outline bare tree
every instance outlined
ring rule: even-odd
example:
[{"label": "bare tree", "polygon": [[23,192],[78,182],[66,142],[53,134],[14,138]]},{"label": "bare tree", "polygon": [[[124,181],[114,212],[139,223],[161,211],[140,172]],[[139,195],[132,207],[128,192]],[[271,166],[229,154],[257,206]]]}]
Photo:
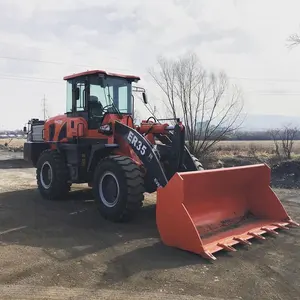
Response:
[{"label": "bare tree", "polygon": [[275,153],[280,159],[280,149],[279,144],[280,134],[280,130],[278,129],[272,129],[268,131],[269,136],[272,138],[275,148]]},{"label": "bare tree", "polygon": [[287,159],[291,159],[291,155],[294,143],[294,141],[299,132],[299,128],[297,127],[284,126],[283,130],[281,132],[281,136],[282,146],[285,156]]},{"label": "bare tree", "polygon": [[158,70],[152,69],[149,72],[152,77],[165,96],[164,103],[167,109],[168,117],[181,118],[185,125],[188,144],[190,151],[195,155],[206,154],[213,146],[227,135],[237,130],[241,124],[239,120],[243,106],[243,103],[240,91],[236,88],[231,88],[228,83],[227,76],[222,71],[218,74],[208,73],[199,62],[198,58],[195,54],[191,54],[174,60],[169,60],[163,57],[158,58]]},{"label": "bare tree", "polygon": [[[294,144],[295,139],[298,137],[299,133],[299,129],[298,127],[294,127],[290,125],[286,125],[281,129],[274,129],[269,131],[269,135],[272,137],[275,147],[275,152],[276,154],[280,159],[281,155],[281,151],[285,159],[291,159],[291,156]],[[281,145],[281,150],[280,147],[280,143]]]},{"label": "bare tree", "polygon": [[287,38],[288,43],[288,47],[291,48],[292,48],[299,45],[300,43],[300,35],[296,33],[295,33],[291,35],[290,35],[288,39]]}]

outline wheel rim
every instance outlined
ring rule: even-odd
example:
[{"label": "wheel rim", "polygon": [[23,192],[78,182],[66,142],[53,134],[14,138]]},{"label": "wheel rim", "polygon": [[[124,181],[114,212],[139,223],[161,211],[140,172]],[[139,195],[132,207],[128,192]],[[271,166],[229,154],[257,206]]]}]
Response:
[{"label": "wheel rim", "polygon": [[53,173],[51,165],[50,166],[49,162],[44,162],[44,163],[41,168],[40,175],[41,185],[42,183],[43,188],[48,189],[49,189],[52,183],[53,175]]},{"label": "wheel rim", "polygon": [[102,176],[100,180],[99,187],[99,191],[100,197],[105,206],[110,207],[114,207],[117,203],[119,199],[119,196],[120,190],[118,181],[116,177],[113,173],[109,172],[105,172]]}]

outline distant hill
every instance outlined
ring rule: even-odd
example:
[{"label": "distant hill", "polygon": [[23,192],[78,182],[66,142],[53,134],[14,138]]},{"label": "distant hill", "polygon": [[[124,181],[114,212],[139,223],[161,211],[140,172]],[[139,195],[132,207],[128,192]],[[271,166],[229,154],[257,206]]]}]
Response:
[{"label": "distant hill", "polygon": [[245,120],[242,126],[241,130],[254,131],[262,131],[276,128],[280,128],[285,125],[290,124],[292,124],[292,126],[299,126],[300,129],[300,116],[295,116],[273,115],[268,115],[250,114],[248,115],[247,115]]}]

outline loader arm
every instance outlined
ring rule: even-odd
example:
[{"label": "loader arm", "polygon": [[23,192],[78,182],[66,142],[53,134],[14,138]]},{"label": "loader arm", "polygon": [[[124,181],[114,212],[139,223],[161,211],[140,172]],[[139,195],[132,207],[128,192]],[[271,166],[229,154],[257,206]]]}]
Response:
[{"label": "loader arm", "polygon": [[144,165],[147,171],[149,177],[150,177],[157,187],[157,188],[166,186],[168,182],[167,178],[157,155],[153,147],[147,140],[144,136],[134,129],[120,122],[116,121],[115,124],[115,134],[120,135],[125,142],[128,143]]},{"label": "loader arm", "polygon": [[190,152],[185,144],[185,131],[183,130],[176,130],[176,127],[174,131],[175,132],[170,131],[163,134],[157,134],[155,135],[158,140],[164,144],[170,147],[170,153],[175,154],[175,156],[178,159],[176,164],[177,168],[175,171],[173,168],[173,176],[176,172],[183,171],[197,171],[197,168],[192,157]]},{"label": "loader arm", "polygon": [[182,172],[189,171],[196,171],[198,170],[193,159],[191,154],[185,144],[185,127],[179,122],[174,126],[170,126],[167,124],[154,123],[150,123],[146,122],[141,124],[139,128],[139,132],[146,135],[150,133],[154,135],[163,145],[158,145],[162,152],[167,152],[168,162],[169,160],[170,169],[167,174],[169,179],[177,172],[182,171]]}]

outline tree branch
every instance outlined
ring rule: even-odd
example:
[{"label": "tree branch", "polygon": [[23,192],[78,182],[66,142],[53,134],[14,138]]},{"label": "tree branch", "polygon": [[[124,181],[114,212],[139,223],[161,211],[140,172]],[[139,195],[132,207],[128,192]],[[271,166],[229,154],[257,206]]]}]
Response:
[{"label": "tree branch", "polygon": [[[200,155],[209,150],[213,145],[222,140],[225,135],[230,133],[237,129],[241,124],[237,122],[243,107],[241,94],[237,92],[232,93],[225,72],[220,72],[217,76],[212,72],[209,76],[199,61],[195,53],[172,60],[168,60],[164,58],[158,58],[158,71],[153,70],[149,73],[165,96],[164,102],[169,111],[175,116],[182,115],[183,122],[186,128],[186,133],[188,145],[191,152],[196,155]],[[226,99],[230,100],[226,104]]]}]

